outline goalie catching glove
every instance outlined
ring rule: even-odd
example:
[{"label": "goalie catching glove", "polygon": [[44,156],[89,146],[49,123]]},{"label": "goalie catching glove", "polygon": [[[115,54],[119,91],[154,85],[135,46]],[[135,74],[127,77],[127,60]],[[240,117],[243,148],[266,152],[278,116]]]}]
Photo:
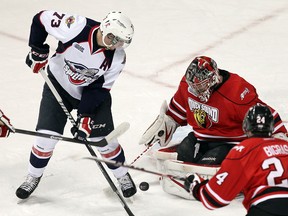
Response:
[{"label": "goalie catching glove", "polygon": [[49,50],[49,46],[48,44],[44,44],[42,48],[34,47],[36,46],[30,46],[32,47],[26,58],[26,63],[33,71],[33,73],[37,73],[41,70],[39,69],[45,68],[45,67],[48,62]]},{"label": "goalie catching glove", "polygon": [[71,130],[72,135],[73,133],[74,138],[79,139],[77,140],[82,140],[82,141],[86,139],[90,136],[92,128],[93,122],[93,121],[90,117],[86,116],[83,116],[79,115],[77,119],[77,125],[72,127]]},{"label": "goalie catching glove", "polygon": [[142,136],[139,142],[139,144],[143,144],[147,146],[152,144],[156,142],[159,142],[160,146],[167,146],[171,139],[175,131],[179,125],[173,120],[170,116],[166,115],[167,108],[167,103],[165,100],[161,106],[160,113],[152,124],[145,132]]},{"label": "goalie catching glove", "polygon": [[15,129],[14,128],[10,122],[10,120],[0,109],[0,137],[8,137],[10,133],[11,132],[15,133]]}]

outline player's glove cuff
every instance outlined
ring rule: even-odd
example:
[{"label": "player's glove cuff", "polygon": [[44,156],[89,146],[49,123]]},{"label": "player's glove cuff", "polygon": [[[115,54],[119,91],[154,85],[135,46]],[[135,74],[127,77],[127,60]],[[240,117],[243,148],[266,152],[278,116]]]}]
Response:
[{"label": "player's glove cuff", "polygon": [[11,123],[10,124],[10,120],[0,109],[0,137],[8,137],[10,133],[11,132],[15,133],[15,130]]},{"label": "player's glove cuff", "polygon": [[86,138],[90,136],[92,129],[93,121],[90,117],[86,116],[79,116],[77,122],[77,126],[75,126],[71,128],[71,133],[73,134],[74,138],[81,140],[85,140]]},{"label": "player's glove cuff", "polygon": [[44,44],[43,47],[39,48],[40,47],[31,46],[31,50],[28,54],[26,58],[26,64],[32,69],[34,73],[38,73],[40,69],[44,68],[45,66],[48,62],[49,52],[49,46],[48,44]]}]

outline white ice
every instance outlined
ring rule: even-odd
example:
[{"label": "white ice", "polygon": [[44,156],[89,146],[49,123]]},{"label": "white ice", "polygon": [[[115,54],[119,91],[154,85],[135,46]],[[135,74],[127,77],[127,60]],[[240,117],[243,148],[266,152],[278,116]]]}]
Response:
[{"label": "white ice", "polygon": [[[121,10],[129,16],[135,25],[135,36],[131,45],[127,50],[127,64],[125,69],[112,90],[115,125],[128,120],[131,124],[130,129],[118,139],[125,150],[128,163],[134,160],[146,147],[137,145],[141,135],[157,115],[164,99],[169,100],[177,88],[179,82],[191,60],[197,55],[208,55],[215,59],[219,67],[239,74],[255,86],[261,99],[279,111],[283,120],[288,120],[287,99],[288,28],[288,0],[177,0],[133,0],[107,0],[103,1],[95,0],[78,1],[74,0],[1,0],[0,47],[1,79],[0,107],[10,118],[15,127],[33,131],[36,124],[43,83],[41,75],[33,74],[24,62],[29,48],[27,44],[32,16],[41,10],[50,9],[84,15],[100,21],[111,10]],[[62,215],[77,216],[99,215],[104,216],[122,216],[127,215],[118,199],[112,191],[96,164],[81,158],[91,155],[84,146],[63,142],[59,142],[38,188],[28,200],[20,201],[15,195],[15,191],[25,178],[31,146],[35,137],[13,134],[7,139],[0,139],[0,188],[1,193],[0,208],[0,216],[58,216]],[[246,213],[240,200],[235,200],[227,207],[212,211],[206,210],[201,203],[186,200],[164,193],[159,185],[158,176],[131,170],[136,184],[145,181],[150,182],[150,188],[147,192],[140,191],[132,198],[126,200],[133,213],[138,216],[153,216],[158,215],[173,216],[177,215],[210,216],[242,216]],[[143,155],[134,165],[155,171],[154,161]],[[56,46],[56,40],[48,38],[53,51]],[[68,121],[64,136],[70,136],[70,125]]]}]

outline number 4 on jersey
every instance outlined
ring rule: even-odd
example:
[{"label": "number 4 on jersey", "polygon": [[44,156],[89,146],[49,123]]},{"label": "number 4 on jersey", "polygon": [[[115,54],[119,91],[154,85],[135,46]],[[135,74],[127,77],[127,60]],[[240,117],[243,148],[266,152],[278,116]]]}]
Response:
[{"label": "number 4 on jersey", "polygon": [[218,179],[217,184],[220,185],[221,185],[224,181],[227,176],[228,176],[228,172],[223,172],[225,173],[221,173],[217,175],[216,174],[217,181]]}]

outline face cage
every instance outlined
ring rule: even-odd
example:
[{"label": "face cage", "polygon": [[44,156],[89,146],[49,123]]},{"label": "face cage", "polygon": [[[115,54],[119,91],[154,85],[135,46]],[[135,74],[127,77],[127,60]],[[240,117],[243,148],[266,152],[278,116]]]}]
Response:
[{"label": "face cage", "polygon": [[193,94],[201,100],[199,101],[206,103],[209,99],[212,93],[211,86],[213,86],[215,82],[213,80],[213,75],[212,78],[204,80],[198,83],[194,83],[190,81],[187,80],[188,85],[190,86]]},{"label": "face cage", "polygon": [[[133,39],[127,40],[122,39],[118,36],[115,36],[111,33],[109,33],[105,36],[103,38],[103,42],[105,46],[109,48],[110,47],[114,46],[116,48],[120,47],[124,47],[124,48],[130,45],[130,44],[132,40]],[[107,36],[111,44],[109,45],[108,45],[104,42],[104,38]]]}]

